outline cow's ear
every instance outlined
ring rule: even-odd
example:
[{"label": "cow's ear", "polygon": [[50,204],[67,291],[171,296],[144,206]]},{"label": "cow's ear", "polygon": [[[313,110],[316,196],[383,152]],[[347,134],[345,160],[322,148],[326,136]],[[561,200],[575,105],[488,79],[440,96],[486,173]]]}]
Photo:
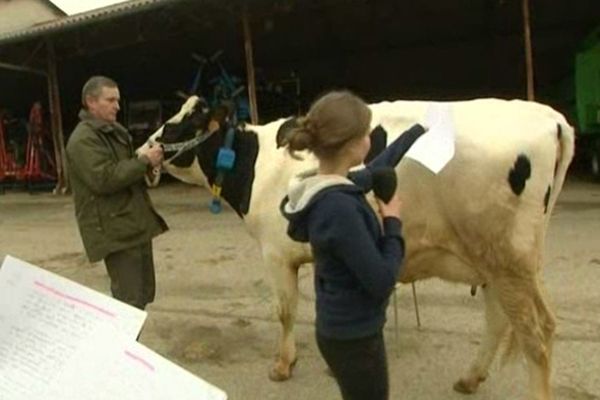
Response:
[{"label": "cow's ear", "polygon": [[211,132],[217,132],[220,128],[221,125],[219,121],[215,119],[211,119],[208,124],[208,131]]},{"label": "cow's ear", "polygon": [[290,132],[294,129],[298,127],[297,117],[293,117],[286,120],[279,128],[277,132],[276,138],[277,148],[282,147],[287,145],[288,141],[288,136]]},{"label": "cow's ear", "polygon": [[221,125],[223,125],[230,114],[230,110],[228,106],[224,104],[221,104],[213,109],[210,114],[211,121],[215,121]]},{"label": "cow's ear", "polygon": [[364,163],[368,163],[372,160],[378,155],[386,148],[387,142],[387,132],[380,124],[374,129],[370,132],[371,144],[370,149],[365,159]]}]

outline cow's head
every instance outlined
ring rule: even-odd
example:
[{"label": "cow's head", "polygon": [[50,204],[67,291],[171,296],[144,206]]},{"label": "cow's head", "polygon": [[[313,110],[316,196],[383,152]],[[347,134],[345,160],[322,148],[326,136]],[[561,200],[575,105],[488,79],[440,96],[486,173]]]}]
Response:
[{"label": "cow's head", "polygon": [[[184,182],[206,186],[215,182],[219,173],[216,167],[217,156],[220,148],[224,145],[227,131],[233,128],[234,138],[232,148],[236,154],[233,170],[227,172],[226,176],[220,184],[222,188],[222,195],[240,216],[247,212],[249,205],[252,183],[254,179],[254,165],[258,152],[258,142],[256,133],[246,130],[241,126],[233,126],[230,117],[234,108],[228,104],[224,104],[211,108],[200,98],[193,96],[186,101],[179,112],[153,134],[143,146],[150,146],[160,144],[164,145],[184,142],[202,136],[204,140],[191,149],[173,158],[175,151],[165,151],[163,167],[169,174]],[[154,186],[159,182],[160,171],[154,171],[147,179],[148,184]]]},{"label": "cow's head", "polygon": [[[182,106],[179,112],[171,118],[153,134],[149,137],[147,141],[142,147],[164,144],[182,143],[206,133],[217,131],[227,115],[222,106],[211,110],[203,99],[192,95]],[[197,152],[193,149],[182,153],[173,158],[178,151],[166,149],[164,157],[163,167],[170,173],[184,181],[197,184],[204,184],[205,179],[201,171],[194,167]],[[152,186],[156,186],[160,178],[160,170],[155,170],[147,176],[147,183]]]}]

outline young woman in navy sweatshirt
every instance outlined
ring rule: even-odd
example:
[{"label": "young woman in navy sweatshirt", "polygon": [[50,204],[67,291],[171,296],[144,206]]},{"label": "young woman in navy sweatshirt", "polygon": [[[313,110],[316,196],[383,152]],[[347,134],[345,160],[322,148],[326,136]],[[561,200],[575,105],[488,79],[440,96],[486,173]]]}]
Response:
[{"label": "young woman in navy sweatshirt", "polygon": [[387,204],[378,199],[378,212],[382,220],[381,225],[376,214],[366,201],[363,187],[357,185],[347,178],[350,168],[362,163],[370,148],[369,136],[371,117],[370,109],[360,98],[347,91],[335,91],[327,94],[316,101],[289,137],[288,150],[292,152],[306,150],[313,152],[319,161],[318,173],[293,184],[282,206],[283,215],[289,220],[288,233],[293,240],[310,243],[313,252],[315,268],[314,279],[316,295],[316,335],[318,348],[337,381],[344,399],[387,400],[389,392],[387,362],[383,333],[387,303],[401,269],[404,252],[404,243],[401,232],[402,224],[400,219],[401,201],[395,194]]}]

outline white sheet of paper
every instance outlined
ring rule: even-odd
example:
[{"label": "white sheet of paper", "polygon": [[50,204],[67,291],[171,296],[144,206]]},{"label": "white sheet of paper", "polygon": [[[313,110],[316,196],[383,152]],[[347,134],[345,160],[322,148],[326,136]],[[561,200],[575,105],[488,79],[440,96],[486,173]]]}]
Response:
[{"label": "white sheet of paper", "polygon": [[225,392],[199,378],[140,344],[129,340],[122,336],[99,332],[86,340],[87,344],[83,346],[60,376],[43,396],[44,400],[110,400],[114,399],[125,400],[168,400],[172,399],[183,400],[224,400],[228,398]]},{"label": "white sheet of paper", "polygon": [[446,103],[430,103],[425,116],[425,124],[430,128],[427,132],[418,138],[404,156],[414,159],[436,174],[443,169],[446,164],[452,159],[455,153],[455,128],[452,117],[450,105]]},{"label": "white sheet of paper", "polygon": [[74,355],[82,342],[97,330],[107,327],[124,335],[132,340],[138,336],[147,314],[142,311],[71,281],[7,255],[0,269],[0,399],[21,400],[40,398],[39,394],[59,375],[64,367]]}]

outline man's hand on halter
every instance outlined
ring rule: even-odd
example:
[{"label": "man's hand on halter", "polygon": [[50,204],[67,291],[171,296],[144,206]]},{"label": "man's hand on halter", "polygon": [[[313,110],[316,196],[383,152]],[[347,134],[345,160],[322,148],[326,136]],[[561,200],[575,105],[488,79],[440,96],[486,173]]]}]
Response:
[{"label": "man's hand on halter", "polygon": [[159,167],[163,160],[163,150],[160,145],[154,144],[155,145],[150,145],[139,150],[138,154],[138,158],[144,157],[148,159],[152,167]]}]

